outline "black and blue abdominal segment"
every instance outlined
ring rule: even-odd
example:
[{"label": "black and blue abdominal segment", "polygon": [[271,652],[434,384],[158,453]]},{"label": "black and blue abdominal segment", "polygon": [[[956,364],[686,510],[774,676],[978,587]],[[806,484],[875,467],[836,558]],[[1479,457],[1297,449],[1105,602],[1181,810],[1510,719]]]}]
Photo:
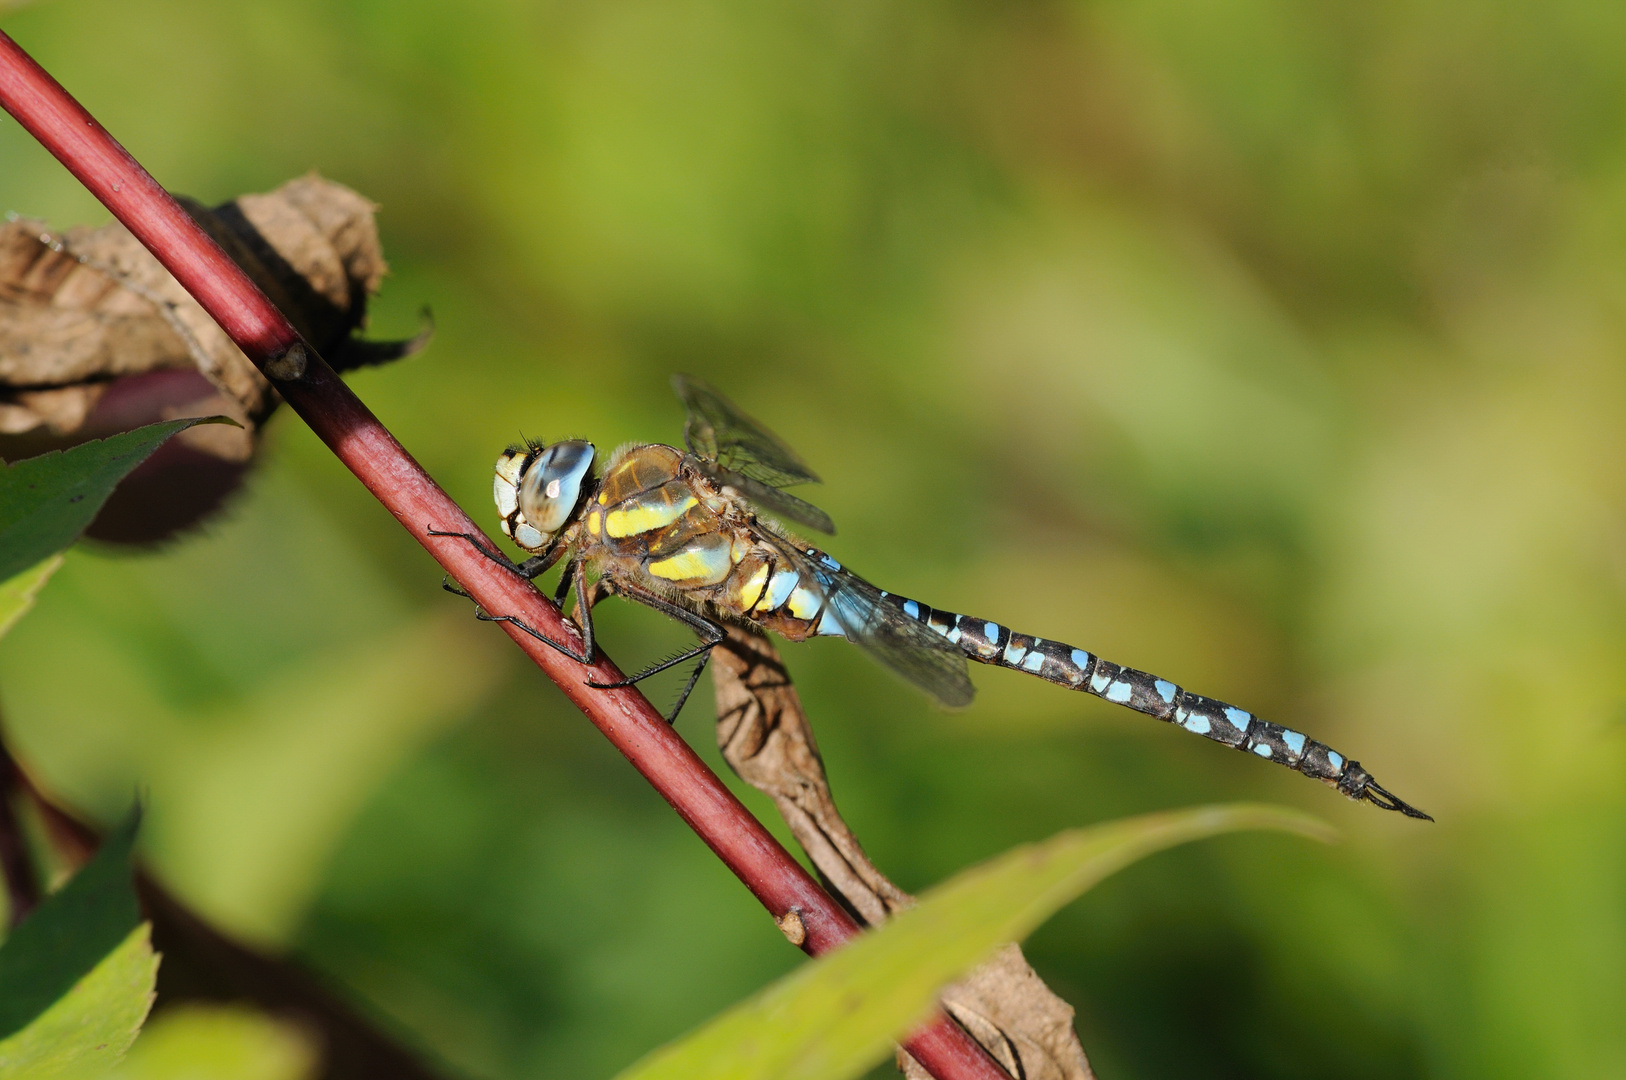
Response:
[{"label": "black and blue abdominal segment", "polygon": [[897,615],[930,629],[965,657],[986,664],[1025,672],[1177,725],[1186,730],[1326,782],[1348,797],[1429,821],[1433,818],[1384,790],[1361,765],[1328,746],[1301,733],[1261,719],[1233,705],[1190,692],[1161,677],[1116,664],[1070,644],[1024,635],[991,621],[939,610],[908,598],[882,593],[882,602]]}]

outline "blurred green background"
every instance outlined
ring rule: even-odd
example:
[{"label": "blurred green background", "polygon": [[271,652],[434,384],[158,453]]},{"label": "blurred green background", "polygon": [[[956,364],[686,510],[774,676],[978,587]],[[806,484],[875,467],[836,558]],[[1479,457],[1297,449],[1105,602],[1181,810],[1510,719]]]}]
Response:
[{"label": "blurred green background", "polygon": [[[428,303],[438,328],[428,352],[350,381],[426,467],[491,530],[490,462],[517,435],[676,441],[682,420],[667,374],[697,373],[780,432],[827,480],[813,496],[841,526],[829,550],[883,587],[1098,651],[1325,738],[1440,821],[1432,826],[1346,803],[1321,786],[1105,703],[1011,673],[977,669],[978,703],[951,716],[835,641],[787,648],[844,810],[880,867],[914,890],[1018,842],[1148,809],[1241,798],[1288,802],[1336,822],[1346,840],[1327,850],[1284,837],[1236,837],[1164,855],[1110,880],[1032,938],[1029,958],[1077,1010],[1081,1037],[1102,1077],[1622,1077],[1626,1054],[1626,6],[1607,2],[1115,0],[1002,4],[673,2],[476,4],[52,0],[5,16],[13,34],[170,188],[215,203],[317,169],[375,199],[392,275],[374,312],[374,336],[409,336]],[[0,652],[0,706],[18,752],[73,802],[111,821],[137,784],[150,794],[149,858],[176,891],[241,936],[300,955],[413,1043],[468,1077],[604,1077],[800,962],[734,879],[505,639],[438,588],[439,570],[286,411],[256,475],[221,520],[155,556],[77,549]],[[8,118],[0,123],[0,207],[70,225],[108,215]],[[606,604],[600,624],[614,656],[631,665],[685,639],[654,612]],[[679,727],[717,766],[705,682]]]}]

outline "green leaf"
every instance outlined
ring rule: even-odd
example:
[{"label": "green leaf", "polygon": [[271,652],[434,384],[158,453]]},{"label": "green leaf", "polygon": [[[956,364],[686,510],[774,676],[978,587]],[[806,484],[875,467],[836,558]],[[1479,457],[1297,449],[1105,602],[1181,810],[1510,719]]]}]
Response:
[{"label": "green leaf", "polygon": [[1277,829],[1330,840],[1330,828],[1314,819],[1281,808],[1241,805],[1154,814],[1098,827],[1064,832],[1042,843],[1020,846],[929,891],[916,906],[851,943],[809,963],[675,1044],[659,1049],[623,1073],[617,1080],[663,1080],[703,1076],[713,1080],[838,1080],[855,1077],[886,1056],[893,1040],[926,1017],[940,990],[1002,944],[1025,936],[1056,910],[1110,874],[1147,854],[1184,842],[1238,829]]},{"label": "green leaf", "polygon": [[37,593],[62,562],[61,555],[51,555],[46,559],[0,583],[0,638],[4,636],[9,630],[32,606]]},{"label": "green leaf", "polygon": [[61,997],[23,1029],[0,1043],[0,1080],[41,1080],[61,1076],[99,1076],[122,1056],[136,1038],[153,1002],[158,960],[150,945],[150,924],[142,922]]},{"label": "green leaf", "polygon": [[112,1075],[113,1080],[310,1080],[316,1076],[322,1063],[321,1049],[310,1033],[292,1018],[275,1018],[247,1007],[190,1003],[168,1005],[142,1032],[138,1042]]},{"label": "green leaf", "polygon": [[117,483],[177,432],[201,423],[236,423],[225,416],[166,421],[21,461],[0,469],[0,581],[6,580],[72,544],[93,519]]},{"label": "green leaf", "polygon": [[130,856],[141,815],[137,806],[106,840],[93,858],[69,882],[40,905],[0,946],[0,1039],[7,1039],[34,1022],[127,939],[141,920],[131,878]]}]

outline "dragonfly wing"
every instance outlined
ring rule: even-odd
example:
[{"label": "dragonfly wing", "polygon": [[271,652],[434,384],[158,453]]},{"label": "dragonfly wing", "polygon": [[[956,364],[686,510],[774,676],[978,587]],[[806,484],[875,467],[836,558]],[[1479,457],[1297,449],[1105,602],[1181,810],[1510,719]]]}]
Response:
[{"label": "dragonfly wing", "polygon": [[708,475],[721,485],[731,486],[774,517],[832,535],[836,530],[828,514],[806,501],[779,490],[783,487],[819,481],[817,477],[783,442],[705,383],[680,374],[673,376],[672,385],[689,410],[684,435],[686,445]]},{"label": "dragonfly wing", "polygon": [[729,471],[702,460],[701,465],[704,471],[720,485],[732,487],[770,515],[783,521],[799,524],[826,534],[834,534],[836,530],[833,522],[826,513],[814,505],[786,492],[740,474]]},{"label": "dragonfly wing", "polygon": [[881,593],[873,585],[843,570],[838,574],[820,574],[827,581],[828,605],[850,640],[863,647],[885,665],[947,706],[958,707],[970,704],[975,691],[967,673],[966,657],[958,648],[930,628],[882,601]]},{"label": "dragonfly wing", "polygon": [[672,386],[689,411],[683,437],[691,453],[722,468],[775,488],[819,482],[819,478],[777,437],[756,421],[746,415],[719,393],[699,380],[680,374],[673,376]]}]

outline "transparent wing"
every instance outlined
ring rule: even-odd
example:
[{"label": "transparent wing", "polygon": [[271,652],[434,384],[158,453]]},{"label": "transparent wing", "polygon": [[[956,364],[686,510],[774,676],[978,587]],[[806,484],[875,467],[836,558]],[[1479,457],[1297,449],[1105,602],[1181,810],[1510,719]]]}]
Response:
[{"label": "transparent wing", "polygon": [[761,509],[780,520],[797,523],[826,534],[834,534],[836,530],[833,522],[825,512],[813,505],[788,493],[702,461],[706,472],[719,483],[732,486]]},{"label": "transparent wing", "polygon": [[819,482],[819,478],[782,441],[700,380],[674,374],[671,385],[689,410],[684,433],[685,444],[714,480],[732,487],[774,516],[832,535],[836,530],[828,515],[808,502],[779,490],[786,486]]},{"label": "transparent wing", "polygon": [[958,707],[971,703],[975,690],[968,676],[965,656],[958,648],[931,629],[884,602],[877,588],[847,571],[816,570],[814,575],[826,589],[829,611],[833,613],[850,641],[862,646],[885,665],[947,706]]},{"label": "transparent wing", "polygon": [[689,411],[685,431],[685,441],[691,453],[722,468],[776,488],[806,483],[817,483],[820,479],[783,442],[709,386],[691,377],[679,374],[673,376],[672,386]]}]

